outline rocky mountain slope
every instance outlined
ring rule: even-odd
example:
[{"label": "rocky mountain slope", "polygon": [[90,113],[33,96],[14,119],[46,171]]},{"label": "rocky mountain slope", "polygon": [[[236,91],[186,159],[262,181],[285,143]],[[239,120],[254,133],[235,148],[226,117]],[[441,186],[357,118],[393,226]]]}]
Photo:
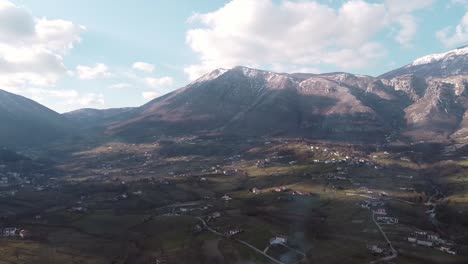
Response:
[{"label": "rocky mountain slope", "polygon": [[283,74],[240,67],[229,70],[219,69],[172,93],[152,101],[138,109],[134,117],[124,122],[112,125],[109,129],[109,133],[127,138],[135,137],[144,138],[153,136],[196,133],[217,133],[226,135],[245,136],[284,135],[343,140],[383,140],[404,123],[403,108],[408,101],[404,93],[398,92],[378,79],[367,76],[358,76],[345,73],[337,73],[317,75],[291,74]]},{"label": "rocky mountain slope", "polygon": [[395,89],[404,93],[410,98],[412,104],[404,109],[405,113],[406,126],[402,134],[413,140],[421,140],[442,141],[451,139],[464,140],[468,135],[468,95],[466,91],[468,72],[468,46],[466,46],[443,53],[424,56],[403,67],[384,74],[378,78],[387,80]]},{"label": "rocky mountain slope", "polygon": [[468,73],[468,46],[444,53],[425,56],[404,67],[385,74],[377,78],[343,73],[318,74],[284,74],[239,67],[228,70],[219,69],[172,93],[152,101],[136,110],[130,119],[115,123],[108,128],[107,133],[130,139],[142,139],[163,135],[206,133],[242,136],[282,135],[348,141],[389,141],[393,140],[414,141],[445,141],[468,137],[468,98],[465,91]]},{"label": "rocky mountain slope", "polygon": [[45,144],[67,135],[70,131],[70,125],[64,117],[57,113],[29,99],[1,90],[0,91],[0,146],[6,146],[14,148],[31,146]]}]

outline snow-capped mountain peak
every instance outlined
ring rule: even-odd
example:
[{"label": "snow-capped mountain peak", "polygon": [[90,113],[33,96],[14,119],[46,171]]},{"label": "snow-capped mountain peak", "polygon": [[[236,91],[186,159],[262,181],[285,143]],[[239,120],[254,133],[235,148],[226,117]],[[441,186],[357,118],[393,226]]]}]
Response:
[{"label": "snow-capped mountain peak", "polygon": [[220,68],[204,75],[193,82],[194,83],[199,83],[208,81],[213,80],[217,78],[222,75],[228,71],[227,69]]},{"label": "snow-capped mountain peak", "polygon": [[468,46],[464,46],[444,53],[433,54],[422,57],[417,59],[407,66],[408,67],[427,64],[448,59],[451,57],[457,56],[468,55]]}]

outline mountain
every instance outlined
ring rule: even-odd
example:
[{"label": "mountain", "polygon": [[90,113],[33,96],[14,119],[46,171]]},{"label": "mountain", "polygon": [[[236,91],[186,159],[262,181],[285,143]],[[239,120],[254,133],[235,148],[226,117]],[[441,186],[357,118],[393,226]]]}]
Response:
[{"label": "mountain", "polygon": [[108,133],[126,138],[142,139],[165,135],[202,134],[210,133],[237,136],[249,136],[282,135],[357,141],[382,140],[405,122],[403,108],[407,101],[404,94],[398,92],[378,79],[367,76],[360,76],[344,73],[336,73],[316,75],[275,73],[242,67],[236,67],[230,70],[218,69],[176,91],[156,99],[137,109],[131,119],[109,126]]},{"label": "mountain", "polygon": [[165,135],[207,134],[237,136],[297,136],[327,140],[380,142],[384,141],[401,140],[409,142],[420,141],[448,141],[454,139],[468,138],[468,95],[466,88],[468,77],[468,67],[464,65],[468,55],[468,46],[443,53],[425,56],[402,68],[374,77],[341,73],[315,74],[298,73],[292,74],[270,72],[243,67],[236,67],[230,70],[218,69],[176,91],[156,99],[137,109],[124,122],[117,122],[108,127],[107,133],[131,140],[143,140]]},{"label": "mountain", "polygon": [[411,101],[411,104],[404,109],[406,125],[402,130],[402,134],[412,140],[435,141],[444,141],[452,139],[458,140],[468,138],[468,94],[466,90],[468,82],[468,46],[466,46],[443,53],[424,56],[401,68],[388,72],[377,78],[385,79],[397,90],[404,93]]},{"label": "mountain", "polygon": [[468,46],[464,46],[444,53],[428,55],[417,59],[411,63],[401,68],[391,71],[380,76],[380,78],[389,79],[404,75],[411,74],[423,78],[443,78],[456,75],[464,75],[468,74]]},{"label": "mountain", "polygon": [[[60,115],[28,99],[4,92],[0,93],[0,121],[10,126],[0,131],[0,144],[22,140],[26,142],[45,142],[63,134],[67,126],[72,126],[81,136],[120,139],[128,141],[146,141],[165,136],[204,135],[238,137],[287,136],[353,142],[388,142],[398,140],[407,142],[464,140],[468,139],[468,70],[464,62],[468,54],[468,46],[443,53],[425,56],[402,68],[375,77],[338,72],[323,74],[293,73],[278,73],[239,66],[231,69],[218,69],[173,92],[153,100],[140,107],[102,110],[83,109]],[[29,131],[35,131],[35,135],[29,135]]]},{"label": "mountain", "polygon": [[76,127],[83,130],[101,128],[105,127],[115,122],[122,121],[130,117],[135,108],[127,107],[128,108],[123,108],[103,109],[103,110],[87,108],[77,110],[70,112],[64,113],[63,116],[72,123]]},{"label": "mountain", "polygon": [[466,87],[468,79],[467,76],[454,76],[446,78],[435,78],[427,81],[421,86],[423,91],[418,99],[414,101],[411,105],[404,109],[405,113],[406,127],[406,135],[413,139],[420,140],[442,140],[450,138],[458,138],[463,134],[462,131],[468,127],[462,123],[464,114],[468,109],[468,99],[466,91]]},{"label": "mountain", "polygon": [[0,124],[2,124],[0,130],[0,146],[7,146],[13,148],[35,146],[49,143],[66,135],[70,132],[70,125],[66,119],[59,114],[27,98],[4,91],[0,89]]}]

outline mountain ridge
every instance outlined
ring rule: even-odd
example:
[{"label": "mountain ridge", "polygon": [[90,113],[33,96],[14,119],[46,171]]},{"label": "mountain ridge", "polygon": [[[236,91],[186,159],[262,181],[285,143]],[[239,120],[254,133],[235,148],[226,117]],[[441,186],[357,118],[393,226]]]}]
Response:
[{"label": "mountain ridge", "polygon": [[447,77],[455,75],[464,75],[468,74],[468,66],[466,62],[468,55],[468,46],[463,46],[458,48],[447,51],[447,52],[431,54],[418,58],[412,62],[400,68],[390,71],[377,77],[380,78],[389,79],[406,74],[412,74],[416,76],[425,78],[432,77]]},{"label": "mountain ridge", "polygon": [[[262,136],[296,136],[320,139],[363,142],[420,141],[448,141],[468,138],[468,69],[465,65],[468,58],[468,46],[442,53],[424,56],[405,66],[376,77],[339,72],[315,74],[305,73],[279,73],[240,66],[229,69],[217,69],[182,87],[136,108],[96,109],[82,109],[60,115],[44,107],[42,111],[54,116],[63,127],[70,125],[87,133],[103,133],[108,136],[130,141],[146,141],[158,137],[174,135]],[[37,102],[16,100],[26,105],[34,104],[24,109],[39,108]],[[7,111],[2,111],[5,117],[9,110],[20,114],[23,110],[12,107]]]},{"label": "mountain ridge", "polygon": [[65,136],[71,133],[71,124],[60,114],[28,98],[8,92],[4,90],[0,89],[0,123],[4,124],[0,130],[0,146],[14,147],[19,146],[32,146],[43,145],[49,143]]}]

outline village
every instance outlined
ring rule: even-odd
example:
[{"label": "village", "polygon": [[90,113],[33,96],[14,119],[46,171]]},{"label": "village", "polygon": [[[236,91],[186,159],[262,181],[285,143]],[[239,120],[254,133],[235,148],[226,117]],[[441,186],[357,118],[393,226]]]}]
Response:
[{"label": "village", "polygon": [[[65,177],[54,175],[39,176],[10,170],[2,170],[2,193],[9,194],[0,199],[16,199],[21,206],[9,207],[5,204],[1,227],[6,231],[0,241],[21,240],[37,243],[58,232],[73,232],[93,240],[141,236],[150,226],[160,231],[154,236],[156,249],[146,245],[140,257],[146,263],[181,257],[191,254],[200,258],[205,255],[221,260],[231,246],[243,254],[245,259],[254,258],[260,263],[306,263],[312,259],[329,258],[343,259],[340,255],[327,256],[325,248],[319,255],[312,248],[329,243],[347,244],[342,255],[360,251],[360,263],[391,259],[405,259],[409,257],[398,253],[411,251],[421,255],[440,254],[442,258],[464,257],[464,246],[455,241],[461,241],[434,225],[440,203],[445,199],[439,192],[420,188],[422,180],[413,170],[403,168],[387,170],[381,160],[395,155],[387,151],[366,153],[338,146],[326,146],[281,139],[268,139],[263,142],[244,142],[246,150],[214,159],[191,155],[165,154],[166,149],[191,148],[197,145],[198,141],[177,139],[174,143],[161,142],[140,146],[112,145],[81,153],[68,164],[60,166],[63,172],[76,167],[81,170],[69,170]],[[177,245],[184,241],[196,241],[207,248],[182,253]],[[406,152],[392,159],[409,164]],[[176,227],[178,236],[173,238],[169,232]],[[116,259],[128,258],[124,250]],[[22,208],[24,200],[33,205]],[[166,230],[157,229],[165,225],[172,226]],[[172,245],[165,248],[161,256],[161,245]],[[149,243],[138,238],[138,244]],[[180,256],[172,254],[170,250],[176,250]],[[35,197],[51,197],[42,200]],[[356,239],[359,243],[347,243]],[[215,140],[222,148],[227,147]],[[307,232],[314,235],[299,235]],[[85,246],[77,244],[71,248]]]}]

